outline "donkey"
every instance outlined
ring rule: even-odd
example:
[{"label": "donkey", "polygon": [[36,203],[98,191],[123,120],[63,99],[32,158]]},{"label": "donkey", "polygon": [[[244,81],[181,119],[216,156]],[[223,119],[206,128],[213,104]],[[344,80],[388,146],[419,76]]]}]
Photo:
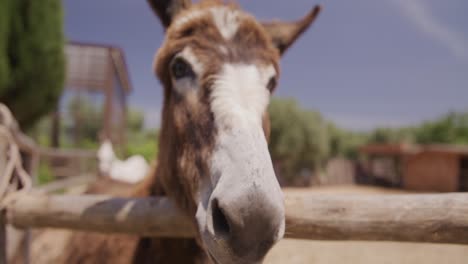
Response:
[{"label": "donkey", "polygon": [[212,0],[193,3],[189,0],[147,0],[165,28],[166,37],[155,57],[154,70],[164,88],[164,98],[157,168],[133,191],[132,196],[169,196],[192,221],[198,233],[195,239],[141,238],[118,235],[106,235],[83,233],[73,235],[72,242],[62,256],[63,263],[212,263],[218,264],[261,263],[272,246],[283,237],[285,230],[285,213],[283,195],[275,175],[267,144],[269,133],[269,119],[266,108],[278,81],[280,57],[312,23],[320,12],[320,7],[316,6],[303,18],[295,22],[276,22],[261,23],[235,5]]}]

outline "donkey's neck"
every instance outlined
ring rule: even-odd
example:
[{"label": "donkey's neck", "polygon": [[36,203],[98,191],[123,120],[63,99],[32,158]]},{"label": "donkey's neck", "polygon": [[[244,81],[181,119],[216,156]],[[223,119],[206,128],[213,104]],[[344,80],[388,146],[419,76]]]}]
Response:
[{"label": "donkey's neck", "polygon": [[157,238],[141,238],[138,243],[134,258],[133,263],[137,264],[156,263],[173,263],[196,264],[206,264],[210,263],[203,252],[194,239]]},{"label": "donkey's neck", "polygon": [[[198,244],[195,239],[171,238],[155,238],[143,237],[139,239],[134,256],[133,263],[137,264],[156,263],[171,263],[204,264],[211,263],[206,256],[202,248]],[[145,194],[149,196],[166,196],[167,194],[159,183],[157,173],[154,173],[152,181],[150,184],[151,189]]]},{"label": "donkey's neck", "polygon": [[[143,264],[150,263],[170,263],[207,264],[211,263],[201,247],[198,244],[195,239],[169,238],[154,238],[144,237],[139,240],[134,256],[133,263]],[[166,182],[173,176],[173,164],[170,162],[175,162],[176,158],[172,149],[174,147],[171,143],[174,139],[166,137],[163,142],[160,139],[160,150],[157,161],[157,168],[154,168],[152,175],[146,179],[142,186],[136,195],[141,196],[169,196],[174,199],[183,192],[180,190],[167,190],[164,188],[175,188],[172,184]],[[166,135],[164,125],[161,131],[161,139]]]}]

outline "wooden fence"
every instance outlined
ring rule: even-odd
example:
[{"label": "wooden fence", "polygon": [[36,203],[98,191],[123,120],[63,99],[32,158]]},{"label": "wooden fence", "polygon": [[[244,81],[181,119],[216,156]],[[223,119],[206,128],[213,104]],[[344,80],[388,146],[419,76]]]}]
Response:
[{"label": "wooden fence", "polygon": [[97,171],[97,158],[96,151],[91,150],[71,149],[60,149],[41,147],[28,137],[17,130],[16,133],[12,133],[15,141],[21,151],[23,161],[23,165],[25,169],[35,181],[38,173],[39,165],[42,162],[46,164],[52,170],[51,172],[55,177],[62,178],[72,177],[88,173],[91,171]]},{"label": "wooden fence", "polygon": [[[4,104],[0,103],[0,264],[6,263],[7,259],[7,254],[6,250],[8,241],[6,225],[8,224],[6,217],[7,212],[6,206],[15,190],[21,189],[26,192],[32,187],[32,183],[36,181],[40,159],[46,160],[53,164],[79,164],[70,169],[70,165],[66,168],[69,170],[62,170],[64,176],[75,176],[79,170],[83,168],[84,161],[96,161],[96,154],[94,151],[70,150],[65,151],[53,149],[43,148],[36,145],[35,142],[21,132],[15,120],[10,111]],[[47,187],[54,189],[64,185],[62,183]],[[79,182],[93,178],[87,175],[86,179],[80,177]],[[26,229],[25,236],[27,242],[30,234]],[[65,183],[69,183],[78,182],[76,180],[69,180]],[[28,242],[25,243],[26,254],[28,250]],[[26,263],[28,263],[28,257],[25,255]],[[45,193],[48,189],[39,190]]]},{"label": "wooden fence", "polygon": [[[406,195],[340,195],[318,194],[298,195],[286,193],[286,237],[293,238],[319,240],[366,240],[468,244],[468,194]],[[190,237],[194,235],[194,230],[189,220],[166,198],[137,198],[129,199],[87,195],[77,196],[33,194],[25,194],[19,196],[8,205],[6,218],[7,222],[21,228],[37,228],[50,227],[110,233],[125,233],[143,236]]]}]

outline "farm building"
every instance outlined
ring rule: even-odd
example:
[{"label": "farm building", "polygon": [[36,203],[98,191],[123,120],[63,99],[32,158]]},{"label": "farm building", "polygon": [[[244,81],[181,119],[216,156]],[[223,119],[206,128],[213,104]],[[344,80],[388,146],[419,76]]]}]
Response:
[{"label": "farm building", "polygon": [[[123,51],[117,47],[106,45],[71,42],[65,48],[67,63],[66,84],[54,122],[51,142],[58,147],[63,139],[69,145],[78,146],[86,136],[93,137],[93,141],[98,141],[98,135],[109,139],[121,146],[125,144],[125,130],[127,110],[126,99],[132,89],[131,83]],[[60,131],[65,125],[69,131]],[[59,138],[65,134],[70,138]],[[65,121],[71,124],[61,124]],[[92,128],[88,126],[98,126]]]},{"label": "farm building", "polygon": [[395,144],[377,144],[362,147],[360,151],[367,156],[367,161],[365,167],[366,174],[373,178],[378,182],[384,183],[390,186],[403,188],[408,190],[421,191],[451,192],[462,191],[468,191],[468,147],[464,146],[440,145],[423,145]]},{"label": "farm building", "polygon": [[132,90],[132,87],[123,51],[118,47],[107,45],[71,42],[65,48],[67,66],[65,87],[61,96],[59,106],[48,120],[45,135],[36,140],[43,146],[48,145],[52,148],[41,147],[40,156],[40,161],[48,165],[51,174],[57,177],[66,177],[91,171],[95,171],[96,155],[95,151],[103,139],[110,139],[115,144],[117,153],[124,153],[126,143],[127,97]]}]

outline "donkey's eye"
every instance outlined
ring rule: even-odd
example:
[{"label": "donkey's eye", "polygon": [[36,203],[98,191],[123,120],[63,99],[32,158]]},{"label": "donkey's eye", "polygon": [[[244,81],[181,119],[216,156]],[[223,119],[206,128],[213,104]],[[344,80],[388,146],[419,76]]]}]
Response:
[{"label": "donkey's eye", "polygon": [[277,83],[276,77],[271,77],[267,85],[267,89],[271,92],[273,92],[274,88],[276,87]]},{"label": "donkey's eye", "polygon": [[192,77],[194,76],[194,72],[193,72],[191,67],[190,66],[184,59],[180,58],[176,58],[173,62],[171,66],[171,72],[173,76],[176,80],[181,79],[187,77]]}]

